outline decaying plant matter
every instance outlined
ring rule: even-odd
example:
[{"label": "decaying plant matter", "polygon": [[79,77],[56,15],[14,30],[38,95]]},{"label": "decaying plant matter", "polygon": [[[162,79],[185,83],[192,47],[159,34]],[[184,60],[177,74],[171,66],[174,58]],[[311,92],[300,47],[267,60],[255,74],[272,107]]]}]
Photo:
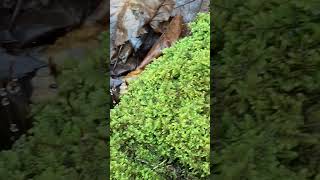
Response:
[{"label": "decaying plant matter", "polygon": [[162,34],[162,35],[158,41],[156,42],[140,64],[135,71],[133,71],[126,76],[126,78],[129,78],[136,75],[140,74],[141,71],[156,58],[160,56],[162,53],[163,49],[170,47],[171,45],[172,44],[178,40],[181,34],[183,26],[182,16],[179,16],[179,15],[174,17],[170,23],[166,32]]},{"label": "decaying plant matter", "polygon": [[152,62],[154,58],[159,57],[164,49],[169,47],[180,38],[184,31],[184,24],[193,20],[195,16],[200,10],[202,8],[203,0],[152,0],[147,2],[140,0],[124,0],[120,1],[112,0],[110,14],[111,14],[110,23],[110,57],[111,61],[110,72],[113,79],[129,79],[141,73],[145,66]]}]

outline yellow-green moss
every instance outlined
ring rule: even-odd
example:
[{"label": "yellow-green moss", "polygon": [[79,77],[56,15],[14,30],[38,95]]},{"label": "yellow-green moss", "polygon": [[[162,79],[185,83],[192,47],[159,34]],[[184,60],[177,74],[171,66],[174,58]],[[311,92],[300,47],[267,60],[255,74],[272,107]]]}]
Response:
[{"label": "yellow-green moss", "polygon": [[157,179],[172,178],[177,177],[199,179],[208,176],[209,172],[209,154],[210,138],[209,134],[210,130],[209,120],[210,98],[209,92],[210,74],[210,19],[209,14],[200,14],[196,21],[190,24],[192,31],[192,35],[179,41],[173,46],[164,51],[164,55],[148,66],[138,79],[129,86],[129,92],[123,96],[119,105],[111,111],[111,177],[114,179],[128,179],[132,178]]}]

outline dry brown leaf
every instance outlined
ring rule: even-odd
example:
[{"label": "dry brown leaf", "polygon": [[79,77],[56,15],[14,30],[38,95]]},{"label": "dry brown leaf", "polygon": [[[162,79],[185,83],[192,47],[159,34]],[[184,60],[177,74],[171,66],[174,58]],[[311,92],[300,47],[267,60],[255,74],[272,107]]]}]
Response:
[{"label": "dry brown leaf", "polygon": [[168,21],[174,8],[175,2],[175,0],[165,0],[161,7],[158,10],[158,11],[154,17],[153,17],[151,22],[150,23],[151,29],[152,27],[154,31],[158,33],[163,33],[161,25],[162,22],[164,22]]},{"label": "dry brown leaf", "polygon": [[181,34],[183,26],[183,17],[181,16],[175,16],[171,21],[167,30],[153,46],[147,55],[141,63],[137,68],[137,69],[131,72],[124,78],[125,80],[134,78],[140,74],[142,74],[141,73],[145,67],[147,65],[153,61],[153,59],[159,57],[162,53],[163,49],[170,47],[172,44],[178,40]]},{"label": "dry brown leaf", "polygon": [[149,52],[138,67],[136,68],[139,69],[144,69],[146,65],[147,65],[152,62],[153,59],[159,57],[162,53],[163,49],[170,47],[171,45],[172,44],[178,40],[181,34],[183,26],[183,17],[181,16],[175,16],[170,23],[168,28],[166,32],[162,34],[159,40],[153,46]]},{"label": "dry brown leaf", "polygon": [[140,46],[142,42],[139,38],[142,34],[147,33],[146,29],[144,27],[148,24],[157,31],[161,31],[159,27],[161,22],[168,20],[173,10],[175,2],[174,0],[116,0],[111,0],[110,19],[111,46],[110,47],[111,57],[115,56],[116,50],[120,45],[122,45],[129,40],[136,51]]}]

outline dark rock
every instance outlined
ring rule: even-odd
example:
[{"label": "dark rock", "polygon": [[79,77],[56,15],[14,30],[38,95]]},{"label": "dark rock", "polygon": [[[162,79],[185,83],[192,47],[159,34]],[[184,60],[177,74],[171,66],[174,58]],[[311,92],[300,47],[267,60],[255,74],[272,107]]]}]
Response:
[{"label": "dark rock", "polygon": [[47,66],[44,62],[40,61],[37,60],[32,57],[26,56],[13,55],[3,52],[1,53],[0,54],[0,79],[9,79],[12,77],[19,78],[19,79],[27,75],[27,74],[32,73],[41,68]]},{"label": "dark rock", "polygon": [[29,104],[33,89],[31,81],[37,70],[46,66],[43,62],[28,56],[8,54],[5,50],[1,49],[0,54],[0,115],[1,119],[0,124],[0,149],[7,149],[11,147],[12,143],[28,130],[31,126],[31,121],[27,118],[30,112],[30,108]]},{"label": "dark rock", "polygon": [[[27,47],[41,44],[54,42],[56,36],[60,36],[71,29],[80,25],[98,6],[101,0],[84,0],[74,1],[76,0],[62,1],[53,0],[47,1],[32,0],[30,1],[23,1],[21,7],[17,8],[18,5],[10,6],[4,6],[5,3],[0,1],[0,9],[3,10],[0,14],[1,15],[0,20],[0,44],[10,44],[10,47]],[[105,8],[98,8],[97,12],[90,17],[91,21],[98,20],[104,14]]]},{"label": "dark rock", "polygon": [[1,91],[0,96],[0,115],[1,119],[0,124],[0,149],[9,149],[14,142],[16,140],[23,134],[27,132],[27,130],[31,127],[32,123],[28,116],[30,113],[29,99],[32,93],[32,87],[30,81],[33,76],[26,76],[19,79],[14,79],[10,81],[1,81],[1,84],[4,85],[0,90]]},{"label": "dark rock", "polygon": [[119,87],[123,82],[123,80],[119,79],[110,78],[110,87]]}]

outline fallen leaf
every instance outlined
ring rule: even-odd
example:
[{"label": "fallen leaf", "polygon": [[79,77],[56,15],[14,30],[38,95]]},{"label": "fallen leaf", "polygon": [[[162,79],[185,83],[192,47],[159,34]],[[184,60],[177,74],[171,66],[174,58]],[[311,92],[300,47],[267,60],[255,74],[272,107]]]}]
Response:
[{"label": "fallen leaf", "polygon": [[[147,0],[149,1],[141,0],[111,0],[110,19],[111,48],[111,52],[113,53],[117,52],[115,49],[122,45],[127,41],[131,43],[135,50],[139,48],[142,43],[139,38],[142,34],[147,33],[145,27],[148,23],[156,32],[160,30],[159,26],[161,22],[166,21],[169,19],[173,10],[175,2],[174,0]],[[112,53],[110,57],[115,56]]]},{"label": "fallen leaf", "polygon": [[175,16],[170,23],[168,28],[166,32],[162,34],[159,40],[153,46],[149,52],[138,67],[136,68],[139,69],[144,69],[146,65],[147,65],[153,61],[153,59],[159,57],[162,53],[163,49],[170,47],[172,44],[178,40],[181,34],[183,26],[183,17],[178,15],[179,16]]},{"label": "fallen leaf", "polygon": [[137,69],[133,71],[128,74],[124,77],[125,82],[129,84],[130,81],[136,79],[139,74],[142,74],[140,73],[144,70],[140,69]]},{"label": "fallen leaf", "polygon": [[135,78],[137,76],[142,72],[146,65],[150,64],[153,60],[155,58],[159,57],[162,53],[163,49],[170,47],[172,44],[178,40],[181,34],[183,26],[183,17],[181,16],[175,16],[171,21],[168,28],[166,32],[161,35],[159,39],[153,46],[147,55],[136,69],[128,74],[124,79],[127,81],[129,79]]}]

